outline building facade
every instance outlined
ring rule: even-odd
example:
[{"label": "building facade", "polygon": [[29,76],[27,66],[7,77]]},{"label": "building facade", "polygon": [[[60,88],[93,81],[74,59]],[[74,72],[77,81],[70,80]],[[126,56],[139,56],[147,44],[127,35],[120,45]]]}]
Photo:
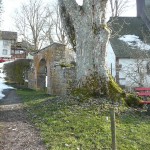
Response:
[{"label": "building facade", "polygon": [[32,56],[28,56],[30,55],[29,52],[31,52],[33,48],[33,47],[30,43],[26,41],[21,41],[23,42],[17,42],[12,45],[11,46],[11,57],[13,60],[18,59],[25,59],[25,58],[29,59],[33,59],[33,57]]},{"label": "building facade", "polygon": [[110,27],[112,31],[112,37],[110,38],[110,42],[107,49],[107,59],[106,57],[107,65],[108,67],[110,72],[117,82],[120,85],[125,88],[130,90],[136,87],[142,86],[146,87],[150,87],[150,33],[150,1],[148,0],[137,0],[137,17],[123,17],[111,18],[109,22],[108,22]]},{"label": "building facade", "polygon": [[3,58],[4,60],[11,59],[11,44],[12,46],[15,42],[16,44],[17,38],[17,34],[16,32],[4,31],[0,31],[0,57],[1,61]]}]

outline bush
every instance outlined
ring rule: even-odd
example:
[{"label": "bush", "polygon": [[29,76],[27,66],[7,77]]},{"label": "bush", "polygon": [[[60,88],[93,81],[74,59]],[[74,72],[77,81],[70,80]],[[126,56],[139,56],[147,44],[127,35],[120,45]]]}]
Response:
[{"label": "bush", "polygon": [[4,72],[6,75],[6,80],[10,81],[11,82],[16,83],[20,85],[24,85],[25,83],[25,79],[27,79],[28,74],[27,74],[29,67],[30,69],[30,64],[31,60],[29,59],[17,59],[19,60],[14,60],[16,61],[12,62],[5,64],[3,70],[4,68]]},{"label": "bush", "polygon": [[141,104],[140,103],[141,99],[137,96],[134,94],[129,94],[125,95],[127,96],[125,100],[127,105],[131,107],[140,107],[143,105]]}]

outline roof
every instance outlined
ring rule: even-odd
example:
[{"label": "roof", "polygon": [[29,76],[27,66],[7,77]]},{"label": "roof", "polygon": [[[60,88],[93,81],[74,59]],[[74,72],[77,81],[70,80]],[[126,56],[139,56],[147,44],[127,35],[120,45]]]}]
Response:
[{"label": "roof", "polygon": [[117,17],[113,18],[110,18],[109,23],[108,21],[109,26],[112,31],[112,36],[111,34],[110,42],[116,56],[116,57],[121,58],[135,58],[141,56],[146,58],[148,57],[149,59],[150,55],[150,50],[145,50],[147,51],[141,50],[139,49],[141,48],[135,47],[133,49],[133,47],[129,45],[125,42],[121,40],[117,39],[120,37],[124,35],[134,35],[138,37],[141,41],[145,42],[150,45],[150,32],[147,27],[144,23],[140,17]]},{"label": "roof", "polygon": [[5,40],[17,40],[17,32],[5,31],[0,31],[0,39]]},{"label": "roof", "polygon": [[38,52],[44,51],[51,47],[51,48],[61,46],[66,46],[66,45],[61,43],[55,42],[53,42],[53,43],[39,50]]},{"label": "roof", "polygon": [[33,45],[32,45],[28,42],[23,40],[22,42],[17,42],[11,45],[11,49],[13,49],[18,50],[16,49],[27,51],[32,51],[33,49]]}]

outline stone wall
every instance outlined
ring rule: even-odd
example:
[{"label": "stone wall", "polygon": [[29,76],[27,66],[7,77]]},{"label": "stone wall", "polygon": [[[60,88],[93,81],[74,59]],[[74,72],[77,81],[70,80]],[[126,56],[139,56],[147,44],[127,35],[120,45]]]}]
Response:
[{"label": "stone wall", "polygon": [[[53,44],[37,52],[34,56],[33,66],[30,72],[29,73],[29,85],[28,83],[29,88],[35,89],[38,90],[46,90],[48,94],[57,95],[64,95],[68,93],[75,80],[76,75],[76,71],[75,66],[72,65],[67,63],[66,65],[66,57],[65,53],[66,49],[65,45],[60,44],[56,43],[53,43]],[[47,75],[47,79],[46,77]]]}]

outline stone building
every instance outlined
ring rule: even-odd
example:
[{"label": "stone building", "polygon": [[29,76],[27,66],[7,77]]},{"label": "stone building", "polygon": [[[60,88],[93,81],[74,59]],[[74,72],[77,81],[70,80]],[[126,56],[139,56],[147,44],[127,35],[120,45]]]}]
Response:
[{"label": "stone building", "polygon": [[29,73],[29,79],[28,83],[29,88],[35,89],[38,90],[46,90],[48,94],[57,95],[64,95],[68,93],[68,89],[70,89],[75,79],[76,74],[75,71],[75,66],[66,62],[66,49],[65,45],[57,43],[54,43],[47,47],[46,47],[39,51],[34,54],[33,65]]}]

